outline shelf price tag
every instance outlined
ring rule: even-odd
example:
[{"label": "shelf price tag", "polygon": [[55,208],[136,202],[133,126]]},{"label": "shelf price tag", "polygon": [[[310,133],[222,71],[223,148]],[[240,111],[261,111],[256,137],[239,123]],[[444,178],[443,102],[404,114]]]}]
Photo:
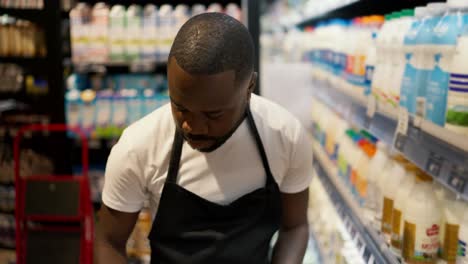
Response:
[{"label": "shelf price tag", "polygon": [[396,132],[405,135],[407,135],[408,130],[409,116],[407,109],[400,107],[399,110],[398,118],[398,122]]},{"label": "shelf price tag", "polygon": [[440,175],[441,169],[443,165],[444,160],[443,157],[440,156],[433,152],[431,152],[428,159],[426,166],[426,170],[432,175],[436,177],[437,177]]},{"label": "shelf price tag", "polygon": [[465,189],[466,177],[468,173],[468,172],[465,171],[463,167],[455,166],[452,169],[452,170],[450,175],[448,184],[459,192],[463,193],[464,189]]},{"label": "shelf price tag", "polygon": [[368,96],[367,106],[367,110],[366,112],[367,116],[372,118],[375,114],[377,106],[377,102],[375,97],[372,94]]},{"label": "shelf price tag", "polygon": [[401,152],[405,151],[404,150],[405,144],[406,144],[407,136],[399,133],[397,133],[395,137],[394,143],[394,147]]}]

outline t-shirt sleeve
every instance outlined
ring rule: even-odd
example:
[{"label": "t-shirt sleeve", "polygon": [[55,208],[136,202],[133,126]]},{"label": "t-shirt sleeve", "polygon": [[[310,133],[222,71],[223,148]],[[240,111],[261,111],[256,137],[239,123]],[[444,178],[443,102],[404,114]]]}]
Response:
[{"label": "t-shirt sleeve", "polygon": [[125,140],[125,136],[123,134],[122,137],[116,145],[112,149],[107,162],[105,174],[104,186],[102,196],[103,203],[107,206],[118,211],[130,213],[138,212],[143,206],[145,200],[146,200],[143,169],[139,163],[137,155],[131,148],[128,141]]},{"label": "t-shirt sleeve", "polygon": [[313,163],[312,146],[311,139],[304,128],[300,124],[299,126],[297,135],[292,143],[293,145],[289,163],[290,165],[285,174],[281,184],[280,185],[280,191],[284,193],[296,193],[300,192],[304,190],[309,186],[312,179],[313,173]]}]

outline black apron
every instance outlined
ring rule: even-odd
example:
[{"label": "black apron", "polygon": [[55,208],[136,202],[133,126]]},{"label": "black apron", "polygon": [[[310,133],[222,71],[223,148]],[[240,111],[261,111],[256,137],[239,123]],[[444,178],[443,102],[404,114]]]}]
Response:
[{"label": "black apron", "polygon": [[183,138],[176,130],[167,177],[162,193],[158,210],[149,237],[152,251],[151,258],[151,264],[222,264],[269,263],[270,240],[275,232],[279,229],[281,213],[280,191],[272,175],[263,145],[250,110],[247,110],[247,117],[250,131],[254,137],[266,174],[266,186],[258,189],[243,196],[228,205],[220,205],[209,201],[177,185],[177,179],[183,143]]}]

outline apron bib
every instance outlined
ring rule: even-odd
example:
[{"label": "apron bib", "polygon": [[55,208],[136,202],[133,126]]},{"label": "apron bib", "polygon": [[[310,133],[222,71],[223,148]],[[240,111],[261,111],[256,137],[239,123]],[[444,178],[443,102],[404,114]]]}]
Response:
[{"label": "apron bib", "polygon": [[270,241],[274,233],[279,229],[281,213],[280,191],[273,177],[263,145],[249,108],[247,114],[249,129],[255,140],[263,165],[266,175],[266,185],[241,197],[226,206],[211,202],[177,185],[177,179],[183,143],[183,136],[176,130],[167,177],[160,200],[160,204],[149,236],[151,247],[151,264],[210,264],[249,263],[256,264],[269,263],[268,255],[270,248]]}]

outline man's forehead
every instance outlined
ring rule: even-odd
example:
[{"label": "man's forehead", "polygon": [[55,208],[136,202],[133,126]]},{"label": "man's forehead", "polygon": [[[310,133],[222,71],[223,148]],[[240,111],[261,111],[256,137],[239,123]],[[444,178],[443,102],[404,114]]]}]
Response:
[{"label": "man's forehead", "polygon": [[173,59],[168,66],[168,80],[171,97],[179,103],[186,104],[196,102],[202,102],[206,106],[211,106],[208,108],[215,108],[215,106],[221,106],[224,104],[233,104],[237,94],[241,90],[236,87],[235,75],[235,71],[229,71],[213,74],[191,74],[187,72],[178,65],[177,60]]}]

